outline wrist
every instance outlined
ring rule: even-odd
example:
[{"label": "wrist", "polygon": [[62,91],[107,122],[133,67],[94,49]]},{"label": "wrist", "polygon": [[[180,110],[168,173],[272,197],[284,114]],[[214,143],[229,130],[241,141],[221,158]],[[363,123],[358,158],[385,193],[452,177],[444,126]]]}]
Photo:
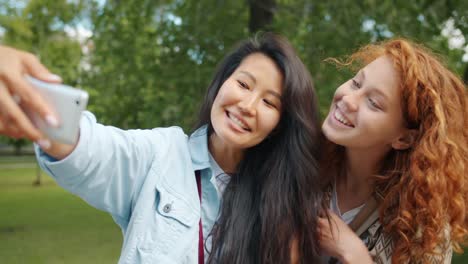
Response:
[{"label": "wrist", "polygon": [[361,242],[363,241],[359,241],[360,245],[356,248],[351,248],[348,250],[343,251],[338,258],[342,264],[355,264],[357,263],[362,264],[373,263],[372,259],[369,253],[367,247]]}]

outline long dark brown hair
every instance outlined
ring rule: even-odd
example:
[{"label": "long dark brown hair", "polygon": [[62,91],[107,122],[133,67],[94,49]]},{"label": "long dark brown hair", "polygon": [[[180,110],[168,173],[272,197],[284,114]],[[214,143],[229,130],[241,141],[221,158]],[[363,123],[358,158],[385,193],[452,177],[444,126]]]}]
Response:
[{"label": "long dark brown hair", "polygon": [[242,43],[222,61],[209,88],[201,110],[197,127],[208,125],[208,134],[214,133],[210,118],[210,113],[213,102],[221,86],[247,56],[256,53],[260,53],[272,59],[280,70],[283,76],[282,114],[279,123],[272,134],[259,144],[246,150],[243,160],[239,163],[223,195],[219,217],[212,230],[212,245],[209,263],[289,263],[291,259],[291,244],[297,242],[298,248],[299,263],[316,263],[319,253],[317,229],[317,217],[322,210],[322,191],[319,183],[318,158],[320,151],[320,123],[318,113],[317,100],[310,75],[290,44],[285,39],[270,33],[264,33]]}]

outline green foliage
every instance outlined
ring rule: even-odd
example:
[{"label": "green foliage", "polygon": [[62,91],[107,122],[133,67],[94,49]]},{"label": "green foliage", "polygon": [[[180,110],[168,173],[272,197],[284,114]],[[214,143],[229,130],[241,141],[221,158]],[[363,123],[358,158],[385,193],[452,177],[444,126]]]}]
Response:
[{"label": "green foliage", "polygon": [[453,17],[456,26],[463,32],[464,37],[468,42],[468,26],[467,22],[468,12],[466,1],[448,0],[432,1],[428,0],[408,1],[404,0],[392,1],[378,1],[374,0],[354,1],[348,1],[332,0],[328,1],[300,0],[278,0],[279,5],[275,23],[277,31],[287,36],[295,45],[301,57],[310,70],[314,78],[320,101],[322,114],[327,112],[329,103],[335,89],[352,73],[339,70],[332,64],[323,61],[330,57],[338,58],[348,55],[361,46],[372,42],[379,41],[392,37],[404,37],[425,44],[446,57],[448,66],[461,75],[467,67],[467,62],[463,63],[461,59],[463,55],[461,50],[450,50],[447,45],[447,39],[440,35],[444,22]]},{"label": "green foliage", "polygon": [[[65,26],[73,25],[74,21],[78,19],[81,11],[85,5],[85,1],[76,1],[72,2],[64,0],[33,0],[25,2],[24,8],[20,5],[7,1],[2,2],[0,6],[6,13],[0,15],[0,25],[5,29],[5,33],[1,40],[2,44],[13,46],[36,54],[49,69],[63,78],[64,82],[72,85],[76,85],[79,78],[80,72],[78,68],[82,59],[82,54],[80,45],[77,40],[72,39],[66,35],[64,30]],[[6,140],[0,138],[0,140],[5,141],[15,146],[15,148],[19,149],[28,142],[24,140]]]},{"label": "green foliage", "polygon": [[89,3],[85,1],[49,0],[31,0],[25,2],[25,7],[17,6],[7,6],[9,2],[3,3],[3,7],[10,11],[5,14],[0,15],[0,25],[5,29],[5,33],[1,41],[3,44],[12,46],[29,51],[37,55],[46,66],[53,72],[60,75],[66,83],[74,84],[78,78],[80,73],[78,69],[82,56],[80,44],[77,40],[69,37],[64,30],[67,26],[73,26],[76,22],[80,20],[82,10]]},{"label": "green foliage", "polygon": [[[68,1],[36,0],[26,1],[25,7],[12,8],[5,4],[12,2],[3,0],[3,9],[7,10],[8,15],[0,16],[0,22],[6,31],[2,42],[37,53],[45,64],[63,77],[66,83],[83,87],[91,93],[90,108],[101,122],[125,128],[148,128],[158,126],[179,125],[187,129],[193,124],[200,103],[218,62],[236,42],[251,35],[248,29],[250,1],[198,0],[131,0],[127,1],[107,0],[104,5],[92,0]],[[323,113],[327,111],[329,101],[336,87],[350,76],[351,72],[338,70],[334,65],[324,62],[325,58],[345,56],[364,44],[398,36],[406,37],[426,44],[447,58],[447,65],[462,75],[467,68],[466,62],[462,62],[463,51],[449,49],[446,38],[440,34],[445,22],[451,18],[467,40],[468,29],[466,1],[456,0],[381,1],[371,0],[357,1],[277,0],[274,21],[270,28],[288,37],[294,44],[304,62],[312,73]],[[64,33],[65,26],[74,26],[85,23],[93,33],[92,37],[83,44],[91,51],[83,55],[77,41]]]},{"label": "green foliage", "polygon": [[198,103],[202,97],[217,63],[231,45],[247,35],[247,16],[245,3],[235,1],[228,1],[221,3],[214,1],[160,1],[135,0],[131,1],[110,1],[102,8],[94,11],[93,44],[95,48],[91,60],[92,68],[82,86],[96,89],[96,94],[91,100],[91,106],[102,122],[126,128],[164,126],[177,124],[189,129],[196,114]]}]

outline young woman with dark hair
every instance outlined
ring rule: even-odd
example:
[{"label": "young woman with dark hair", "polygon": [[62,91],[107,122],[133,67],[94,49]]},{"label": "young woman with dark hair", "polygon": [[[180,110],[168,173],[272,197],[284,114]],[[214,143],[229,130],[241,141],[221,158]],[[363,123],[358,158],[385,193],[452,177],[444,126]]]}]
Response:
[{"label": "young woman with dark hair", "polygon": [[243,263],[287,263],[291,261],[291,246],[294,238],[300,263],[313,263],[318,259],[317,224],[322,197],[318,174],[318,164],[320,131],[316,97],[308,71],[285,39],[268,33],[242,43],[221,62],[209,87],[200,114],[196,131],[188,137],[177,127],[126,131],[99,124],[91,113],[84,112],[80,125],[80,136],[75,145],[65,145],[47,140],[24,119],[24,114],[14,102],[13,95],[22,97],[21,106],[40,112],[51,124],[56,123],[41,100],[22,78],[22,74],[27,73],[35,77],[45,79],[46,69],[29,54],[7,48],[0,48],[0,111],[1,134],[13,137],[25,137],[38,142],[37,155],[40,166],[64,188],[81,197],[95,207],[110,213],[123,232],[125,238],[119,263]]},{"label": "young woman with dark hair", "polygon": [[341,65],[361,68],[356,75],[336,90],[329,113],[321,128],[327,139],[326,148],[322,165],[323,177],[330,180],[330,193],[331,220],[320,219],[321,246],[325,253],[334,257],[329,263],[336,263],[336,259],[344,263],[451,263],[452,249],[461,251],[460,245],[467,242],[468,156],[468,108],[466,87],[460,79],[443,65],[437,57],[424,47],[403,39],[397,39],[363,47],[344,62],[336,61]]}]

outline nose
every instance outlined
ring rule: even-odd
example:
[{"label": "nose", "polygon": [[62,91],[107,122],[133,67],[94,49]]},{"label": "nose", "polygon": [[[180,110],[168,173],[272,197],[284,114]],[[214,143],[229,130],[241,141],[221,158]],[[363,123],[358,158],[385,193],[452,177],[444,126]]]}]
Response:
[{"label": "nose", "polygon": [[351,94],[344,95],[341,100],[342,102],[341,107],[344,108],[343,111],[350,112],[356,112],[358,109],[358,103],[359,95],[356,93],[349,93]]},{"label": "nose", "polygon": [[247,115],[252,116],[256,115],[256,107],[258,102],[258,98],[254,95],[249,95],[251,96],[248,96],[239,101],[238,106],[242,114],[246,114]]}]

